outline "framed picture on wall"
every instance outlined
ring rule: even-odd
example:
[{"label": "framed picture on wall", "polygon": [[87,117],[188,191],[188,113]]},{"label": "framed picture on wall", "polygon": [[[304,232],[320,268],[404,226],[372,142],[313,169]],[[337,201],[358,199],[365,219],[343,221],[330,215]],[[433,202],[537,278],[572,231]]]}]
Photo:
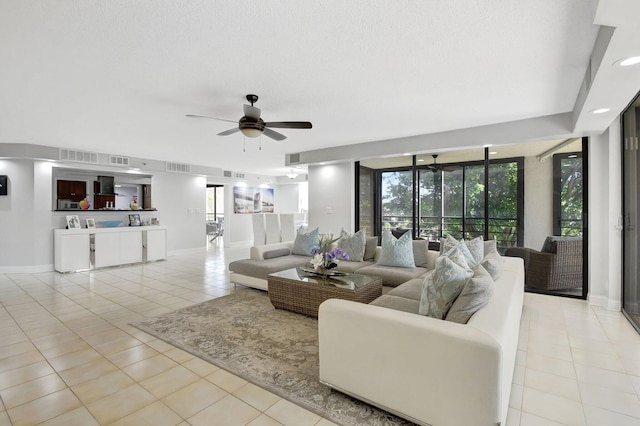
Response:
[{"label": "framed picture on wall", "polygon": [[129,215],[129,219],[130,221],[129,226],[141,226],[141,222],[140,215],[138,214],[131,214]]},{"label": "framed picture on wall", "polygon": [[81,228],[81,227],[78,215],[66,215],[67,228],[70,229],[77,229]]}]

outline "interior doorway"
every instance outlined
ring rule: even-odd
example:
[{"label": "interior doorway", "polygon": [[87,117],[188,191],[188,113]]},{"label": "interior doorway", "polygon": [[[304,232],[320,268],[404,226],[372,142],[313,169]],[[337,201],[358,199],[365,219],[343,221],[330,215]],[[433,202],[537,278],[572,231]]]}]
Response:
[{"label": "interior doorway", "polygon": [[224,198],[224,185],[216,184],[207,184],[206,199],[206,235],[209,243],[221,243],[224,233]]}]

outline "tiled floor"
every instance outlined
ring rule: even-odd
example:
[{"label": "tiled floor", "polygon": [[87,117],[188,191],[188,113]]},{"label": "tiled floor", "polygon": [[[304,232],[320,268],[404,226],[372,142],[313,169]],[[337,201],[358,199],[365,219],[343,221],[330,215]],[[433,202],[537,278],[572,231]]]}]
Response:
[{"label": "tiled floor", "polygon": [[[23,274],[0,274],[0,425],[88,425],[103,424],[126,425],[327,425],[331,423],[272,394],[129,326],[129,322],[170,311],[233,292],[225,266],[230,261],[244,256],[249,249],[224,249],[212,244],[206,253],[173,257],[163,262],[84,273],[62,275],[55,273]],[[640,337],[619,313],[591,307],[581,301],[526,294],[518,356],[507,425],[640,425]]]}]

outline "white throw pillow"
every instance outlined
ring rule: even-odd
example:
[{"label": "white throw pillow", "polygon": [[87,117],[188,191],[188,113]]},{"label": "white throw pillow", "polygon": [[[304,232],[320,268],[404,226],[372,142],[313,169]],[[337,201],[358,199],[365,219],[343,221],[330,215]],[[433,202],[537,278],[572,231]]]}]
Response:
[{"label": "white throw pillow", "polygon": [[390,266],[408,268],[414,268],[415,266],[413,252],[412,238],[410,229],[397,239],[389,230],[384,230],[382,236],[381,253],[380,258],[377,263],[382,266]]},{"label": "white throw pillow", "polygon": [[441,256],[436,261],[436,267],[434,271],[426,277],[423,283],[419,308],[419,314],[441,319],[444,319],[453,303],[460,293],[465,285],[466,279],[472,276],[472,272],[467,271],[461,266],[452,261],[449,257]]}]

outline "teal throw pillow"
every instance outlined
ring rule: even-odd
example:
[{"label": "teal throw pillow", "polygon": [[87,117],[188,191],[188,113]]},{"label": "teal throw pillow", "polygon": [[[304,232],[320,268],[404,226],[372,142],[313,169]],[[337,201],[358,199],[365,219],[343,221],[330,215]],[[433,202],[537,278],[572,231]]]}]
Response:
[{"label": "teal throw pillow", "polygon": [[307,233],[302,230],[298,230],[292,249],[291,253],[295,255],[311,256],[311,252],[314,248],[319,246],[319,229],[317,228],[312,231]]},{"label": "teal throw pillow", "polygon": [[362,262],[364,258],[366,238],[364,230],[360,230],[353,234],[351,234],[342,229],[340,236],[340,238],[337,243],[337,247],[347,253],[350,261],[357,262]]},{"label": "teal throw pillow", "polygon": [[382,266],[390,266],[408,268],[414,268],[415,266],[413,252],[412,238],[411,231],[407,231],[399,238],[394,237],[390,231],[386,230],[382,233],[381,255],[378,264]]}]

